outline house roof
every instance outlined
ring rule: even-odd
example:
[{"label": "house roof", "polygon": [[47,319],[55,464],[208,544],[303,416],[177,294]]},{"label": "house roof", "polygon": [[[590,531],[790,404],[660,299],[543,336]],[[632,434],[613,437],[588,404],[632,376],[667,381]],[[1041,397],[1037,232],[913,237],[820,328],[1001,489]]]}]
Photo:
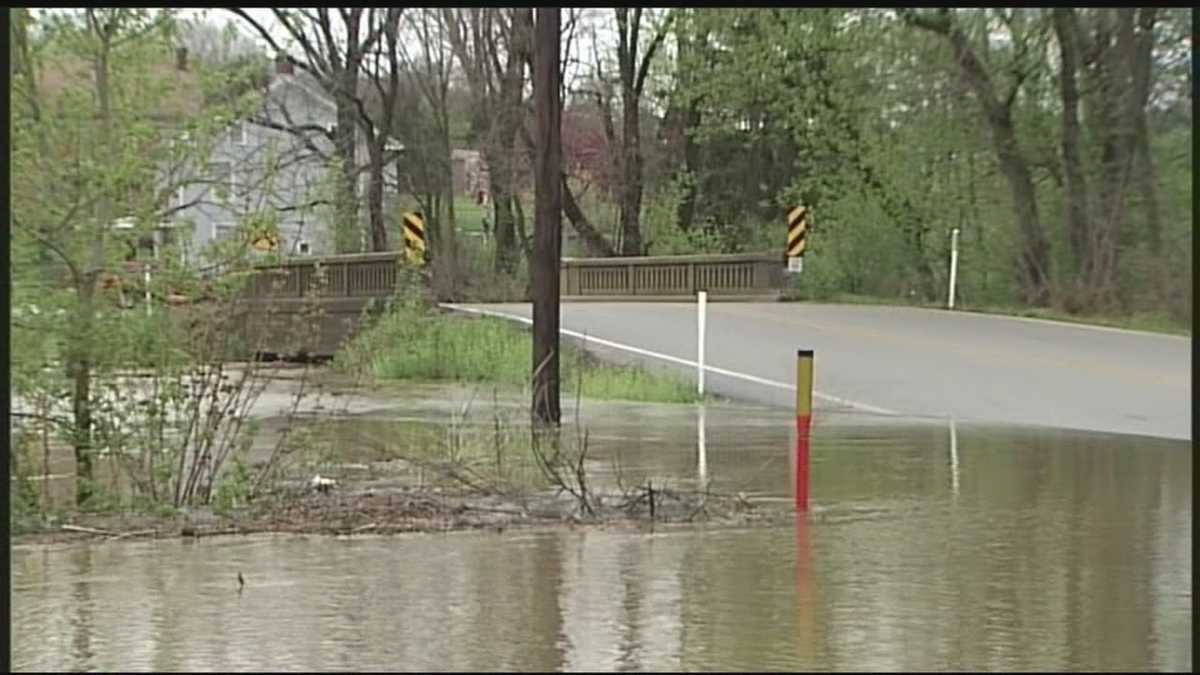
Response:
[{"label": "house roof", "polygon": [[295,68],[293,73],[289,74],[272,73],[267,89],[268,96],[284,86],[295,86],[305,91],[315,100],[321,103],[330,109],[336,111],[336,105],[315,76],[302,68]]}]

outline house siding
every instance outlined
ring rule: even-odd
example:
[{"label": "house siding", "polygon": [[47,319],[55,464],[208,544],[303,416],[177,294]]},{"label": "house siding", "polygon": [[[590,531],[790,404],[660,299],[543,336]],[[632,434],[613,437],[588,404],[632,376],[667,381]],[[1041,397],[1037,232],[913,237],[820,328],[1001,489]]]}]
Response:
[{"label": "house siding", "polygon": [[[203,252],[216,238],[221,228],[240,222],[247,216],[265,209],[275,209],[280,218],[280,252],[286,255],[301,255],[301,242],[307,242],[310,256],[335,253],[333,238],[327,223],[328,207],[312,205],[324,196],[330,166],[291,133],[249,121],[242,121],[232,126],[218,141],[207,163],[208,170],[201,174],[205,179],[181,189],[177,198],[184,204],[194,204],[176,213],[175,222],[192,224],[188,260],[202,262]],[[300,126],[313,125],[327,130],[336,123],[336,109],[309,86],[305,86],[294,76],[281,76],[267,91],[261,114],[269,123]],[[232,169],[235,188],[228,195],[209,182],[212,168],[227,176]],[[306,134],[313,145],[327,156],[333,156],[332,142],[323,134],[315,130]],[[366,193],[367,179],[365,171],[359,179],[360,215],[366,223],[366,204],[361,202]],[[359,162],[365,161],[367,153],[361,132],[357,130]]]}]

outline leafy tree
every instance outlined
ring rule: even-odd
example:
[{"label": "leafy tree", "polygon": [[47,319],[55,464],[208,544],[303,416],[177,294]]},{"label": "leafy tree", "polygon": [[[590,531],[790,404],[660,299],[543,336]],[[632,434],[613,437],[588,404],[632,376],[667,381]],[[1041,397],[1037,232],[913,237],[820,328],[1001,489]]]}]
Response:
[{"label": "leafy tree", "polygon": [[[175,19],[172,11],[91,8],[78,12],[11,12],[10,53],[14,66],[10,131],[13,302],[21,311],[12,317],[14,363],[23,364],[15,380],[17,396],[63,398],[69,402],[69,420],[52,419],[68,431],[77,464],[77,501],[84,504],[93,494],[96,436],[107,424],[99,387],[117,370],[148,356],[127,311],[132,289],[126,264],[141,244],[181,207],[175,197],[182,186],[213,181],[204,171],[205,161],[235,110],[205,105],[193,81],[174,71]],[[162,272],[175,285],[195,284],[195,271],[179,268]],[[167,336],[163,325],[144,325],[143,329]],[[163,262],[169,264],[178,257],[166,255]]]}]

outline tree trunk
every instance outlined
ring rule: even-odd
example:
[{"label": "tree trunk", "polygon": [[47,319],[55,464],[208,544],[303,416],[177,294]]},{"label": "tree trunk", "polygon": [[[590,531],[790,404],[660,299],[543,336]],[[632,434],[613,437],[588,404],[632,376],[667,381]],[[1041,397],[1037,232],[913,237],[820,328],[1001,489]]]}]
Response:
[{"label": "tree trunk", "polygon": [[[70,341],[71,347],[67,362],[68,373],[72,381],[73,445],[76,463],[76,503],[81,506],[92,496],[94,476],[92,460],[93,444],[93,413],[90,397],[93,362],[93,342],[95,338],[95,304],[98,279],[104,263],[103,256],[106,233],[113,220],[114,207],[109,185],[101,185],[96,207],[95,232],[91,242],[90,259],[82,279],[76,289],[79,304]],[[99,25],[98,19],[94,19],[93,32],[99,43],[99,47],[94,66],[100,132],[97,147],[98,160],[107,155],[112,147],[112,117],[109,63],[111,37],[108,26]]]},{"label": "tree trunk", "polygon": [[610,257],[615,255],[615,250],[599,231],[591,224],[577,203],[567,181],[567,176],[563,173],[561,181],[561,188],[563,199],[564,211],[575,230],[581,237],[590,255],[598,257]]},{"label": "tree trunk", "polygon": [[1162,255],[1162,226],[1160,217],[1156,175],[1150,146],[1146,107],[1148,103],[1152,76],[1152,55],[1154,43],[1153,31],[1156,19],[1156,9],[1143,7],[1138,10],[1138,33],[1134,56],[1131,62],[1133,77],[1131,112],[1134,122],[1136,160],[1140,160],[1138,170],[1135,174],[1145,209],[1147,239],[1152,253],[1156,256]]},{"label": "tree trunk", "polygon": [[492,173],[493,187],[504,199],[495,199],[494,211],[496,228],[495,270],[505,274],[513,274],[519,253],[515,229],[515,216],[512,203],[517,191],[516,163],[515,159],[518,129],[523,128],[523,112],[522,105],[525,65],[532,39],[533,24],[532,9],[512,9],[509,48],[500,85],[500,108],[495,113],[492,157],[499,160],[500,173]]},{"label": "tree trunk", "polygon": [[698,98],[692,94],[692,65],[691,60],[697,51],[697,46],[707,39],[707,35],[693,36],[689,25],[677,23],[676,28],[678,60],[682,64],[677,75],[678,89],[685,101],[679,120],[678,137],[683,149],[682,155],[683,163],[679,175],[688,177],[676,214],[677,223],[680,230],[686,232],[690,230],[694,220],[697,196],[695,171],[700,167],[699,147],[689,131],[698,127],[701,121],[701,115]]},{"label": "tree trunk", "polygon": [[[1100,143],[1100,196],[1098,200],[1099,212],[1095,214],[1090,243],[1091,247],[1085,283],[1089,292],[1086,308],[1090,310],[1107,310],[1117,301],[1116,276],[1118,261],[1118,238],[1126,223],[1128,190],[1131,181],[1134,131],[1129,113],[1128,98],[1131,87],[1129,63],[1124,62],[1133,55],[1133,10],[1117,9],[1116,14],[1116,27],[1110,26],[1106,18],[1113,15],[1107,10],[1096,10],[1098,30],[1095,43],[1097,47],[1094,102],[1096,130]],[[1115,45],[1109,38],[1115,32]]]},{"label": "tree trunk", "polygon": [[698,126],[700,117],[698,112],[690,108],[687,114],[687,121],[683,132],[684,156],[683,174],[687,176],[687,182],[683,188],[683,193],[677,211],[677,217],[678,227],[685,232],[690,231],[694,221],[697,198],[696,179],[695,173],[700,164],[698,145],[687,132],[691,128]]},{"label": "tree trunk", "polygon": [[1013,208],[1022,242],[1019,264],[1019,274],[1024,302],[1034,306],[1045,306],[1050,302],[1049,245],[1040,222],[1035,190],[1028,166],[1018,147],[1010,114],[1006,107],[989,116],[995,150],[997,154],[1001,170],[1008,182],[1013,201]]},{"label": "tree trunk", "polygon": [[[1062,103],[1062,130],[1061,149],[1064,166],[1066,219],[1069,242],[1075,268],[1076,286],[1070,292],[1072,296],[1079,296],[1082,289],[1078,288],[1078,282],[1084,278],[1090,257],[1089,244],[1090,240],[1088,215],[1089,209],[1086,178],[1084,173],[1081,152],[1080,128],[1078,114],[1080,100],[1077,83],[1077,73],[1081,54],[1075,28],[1072,8],[1054,8],[1053,13],[1055,30],[1058,38],[1061,59],[1060,92]],[[1072,299],[1068,308],[1073,310],[1079,299]]]},{"label": "tree trunk", "polygon": [[494,268],[497,273],[510,275],[515,271],[516,257],[514,218],[512,207],[513,188],[512,159],[511,151],[506,153],[494,153],[495,160],[488,158],[493,206],[494,237],[495,249]]},{"label": "tree trunk", "polygon": [[79,325],[72,340],[75,346],[67,362],[68,375],[72,381],[73,445],[76,468],[76,503],[82,505],[91,497],[94,477],[92,462],[92,411],[90,398],[91,364],[86,343],[92,329],[91,316],[94,312],[93,299],[94,280],[83,282],[93,287],[81,289]]},{"label": "tree trunk", "polygon": [[377,252],[383,252],[388,250],[387,232],[383,208],[384,188],[385,157],[382,142],[368,144],[370,166],[368,192],[368,205],[371,240],[371,250]]},{"label": "tree trunk", "polygon": [[452,160],[448,126],[443,122],[440,130],[442,156],[439,169],[441,207],[438,212],[439,217],[436,226],[438,232],[434,271],[435,277],[435,291],[439,301],[450,301],[455,298],[457,289],[457,252],[453,202],[453,181]]},{"label": "tree trunk", "polygon": [[632,256],[642,255],[642,239],[640,229],[640,209],[643,191],[642,180],[642,159],[640,151],[640,116],[638,106],[638,98],[631,87],[625,87],[623,92],[622,167],[622,186],[619,216],[621,236],[621,249],[623,255]]},{"label": "tree trunk", "polygon": [[356,131],[357,121],[352,95],[341,92],[353,92],[355,87],[354,76],[356,71],[347,70],[348,78],[344,75],[340,78],[338,94],[335,98],[337,125],[334,142],[335,155],[341,164],[335,194],[335,228],[339,235],[335,237],[339,253],[355,252],[360,248],[361,232],[358,216]]},{"label": "tree trunk", "polygon": [[514,193],[511,199],[513,207],[516,237],[521,252],[526,260],[527,266],[531,266],[532,252],[532,240],[527,233],[525,216],[521,200],[519,194]]},{"label": "tree trunk", "polygon": [[531,272],[533,297],[533,340],[532,413],[534,423],[559,425],[561,417],[559,398],[559,282],[561,250],[562,181],[559,76],[560,9],[556,7],[538,9],[536,19],[534,61],[534,94],[537,123],[536,202],[534,256]]}]

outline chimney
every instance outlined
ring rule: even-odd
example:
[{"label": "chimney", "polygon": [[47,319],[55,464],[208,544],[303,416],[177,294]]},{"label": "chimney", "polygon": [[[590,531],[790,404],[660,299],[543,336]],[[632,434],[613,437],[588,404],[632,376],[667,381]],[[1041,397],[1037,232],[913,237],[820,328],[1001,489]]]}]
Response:
[{"label": "chimney", "polygon": [[188,54],[187,48],[182,46],[177,48],[176,53],[176,68],[180,71],[186,71],[188,68],[187,58]]},{"label": "chimney", "polygon": [[290,58],[284,54],[280,54],[276,56],[275,63],[276,67],[275,70],[276,74],[285,75],[290,75],[294,74],[294,67]]}]

